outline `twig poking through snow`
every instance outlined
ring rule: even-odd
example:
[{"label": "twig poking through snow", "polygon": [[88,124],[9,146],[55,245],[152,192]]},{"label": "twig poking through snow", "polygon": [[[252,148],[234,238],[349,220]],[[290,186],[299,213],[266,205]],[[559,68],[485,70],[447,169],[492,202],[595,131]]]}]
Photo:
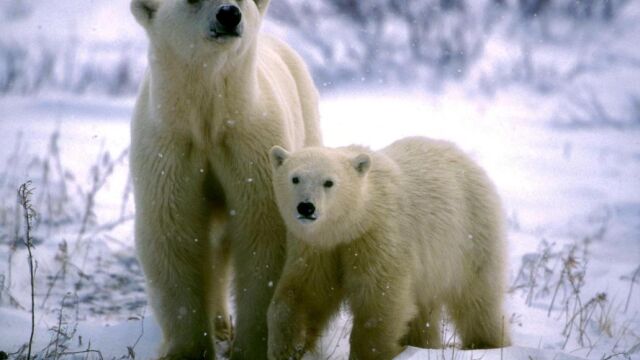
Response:
[{"label": "twig poking through snow", "polygon": [[[135,348],[141,339],[144,335],[144,326],[145,314],[145,310],[143,310],[143,311],[139,319],[140,319],[141,323],[141,330],[139,335],[133,345],[129,346],[127,346],[128,358],[133,359],[137,358],[136,357]],[[133,317],[132,319],[138,319],[137,317]]]},{"label": "twig poking through snow", "polygon": [[637,280],[640,275],[640,266],[638,266],[631,277],[630,278],[630,285],[629,290],[626,301],[624,312],[626,313],[628,309],[634,284]]},{"label": "twig poking through snow", "polygon": [[28,345],[27,360],[31,359],[31,353],[35,327],[35,285],[34,281],[35,275],[35,269],[32,251],[33,243],[31,234],[32,230],[32,222],[36,215],[35,211],[31,205],[31,196],[33,193],[30,180],[19,187],[18,194],[19,200],[23,210],[25,222],[25,236],[24,240],[28,253],[28,259],[30,274],[31,298],[31,326],[30,337]]}]

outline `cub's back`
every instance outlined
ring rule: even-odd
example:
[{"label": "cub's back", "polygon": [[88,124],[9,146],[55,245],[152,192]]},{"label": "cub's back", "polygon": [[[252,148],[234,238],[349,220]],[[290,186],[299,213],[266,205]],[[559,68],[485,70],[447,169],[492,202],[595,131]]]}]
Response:
[{"label": "cub's back", "polygon": [[[463,196],[465,179],[468,171],[477,172],[477,166],[460,150],[453,144],[447,141],[437,140],[421,137],[409,137],[397,141],[380,151],[395,162],[402,174],[402,184],[404,192],[408,195],[410,201],[420,203],[428,201],[429,207],[435,207],[443,211],[461,202]],[[446,205],[444,209],[439,205]]]},{"label": "cub's back", "polygon": [[[400,172],[398,186],[402,195],[402,216],[397,217],[401,222],[404,235],[412,240],[415,251],[421,256],[420,264],[430,264],[431,275],[438,279],[439,286],[446,288],[456,285],[457,280],[455,273],[445,269],[463,269],[469,265],[462,262],[463,256],[452,256],[452,254],[475,253],[476,241],[469,241],[469,235],[475,233],[474,229],[481,209],[492,208],[497,197],[489,180],[482,169],[457,147],[450,142],[419,137],[411,137],[397,141],[380,151],[396,164]],[[442,269],[442,273],[438,273],[438,269]],[[434,278],[431,283],[436,283]]]}]

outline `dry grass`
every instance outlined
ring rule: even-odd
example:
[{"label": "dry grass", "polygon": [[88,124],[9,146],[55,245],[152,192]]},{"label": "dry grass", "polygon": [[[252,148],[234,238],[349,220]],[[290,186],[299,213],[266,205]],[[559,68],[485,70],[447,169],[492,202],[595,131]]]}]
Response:
[{"label": "dry grass", "polygon": [[[55,320],[55,325],[49,328],[50,339],[44,347],[34,350],[32,339],[25,339],[25,346],[10,351],[11,358],[32,359],[35,355],[44,358],[83,357],[102,358],[102,353],[90,344],[84,344],[77,330],[78,322],[90,318],[116,318],[140,320],[140,336],[133,344],[123,345],[122,358],[136,359],[136,346],[144,334],[144,315],[138,315],[146,305],[142,274],[134,255],[131,242],[114,235],[114,231],[123,226],[131,226],[131,186],[129,178],[121,189],[120,204],[109,219],[100,218],[100,196],[106,192],[113,195],[112,181],[115,175],[127,179],[127,149],[114,156],[102,149],[90,166],[88,182],[82,181],[74,171],[64,163],[59,147],[60,133],[56,131],[50,136],[47,154],[39,156],[30,154],[20,137],[0,171],[0,196],[10,194],[18,201],[0,203],[0,254],[6,254],[6,268],[0,271],[0,305],[14,307],[30,312],[34,321],[36,311]],[[595,241],[602,241],[610,222],[606,216],[601,226],[590,235],[564,248],[551,241],[543,239],[534,253],[524,255],[509,292],[522,294],[527,305],[546,309],[547,315],[562,322],[563,348],[573,343],[592,350],[605,338],[615,339],[615,343],[610,352],[601,358],[629,358],[640,350],[640,337],[634,332],[635,320],[626,316],[624,322],[617,318],[630,310],[636,284],[640,279],[640,266],[621,279],[630,283],[624,301],[617,302],[604,291],[589,294],[584,291],[590,254],[589,247]],[[447,350],[440,353],[442,359],[460,357],[458,340],[448,321],[442,320],[442,338]],[[339,344],[345,344],[350,329],[348,325],[331,334],[322,352],[330,360],[340,355]],[[24,303],[26,296],[15,286],[27,271],[31,279],[30,304]],[[25,179],[18,179],[15,169],[26,169],[33,180],[34,185],[17,186]],[[34,248],[47,249],[37,261],[48,265],[36,272],[37,264],[32,252]],[[527,326],[517,314],[513,314],[509,322]],[[17,262],[24,256],[29,260],[28,271]],[[111,251],[104,243],[116,245],[126,251]],[[21,196],[15,197],[17,187]]]},{"label": "dry grass", "polygon": [[[585,294],[586,276],[590,254],[589,247],[595,241],[601,241],[606,233],[610,218],[606,215],[602,220],[602,226],[597,227],[592,234],[573,244],[559,248],[559,246],[544,239],[540,243],[536,252],[523,255],[514,281],[510,288],[510,292],[523,294],[526,305],[533,307],[546,307],[548,317],[555,315],[556,319],[562,323],[562,349],[574,351],[586,349],[588,357],[604,338],[616,339],[609,353],[602,356],[604,358],[627,357],[639,350],[633,346],[624,350],[618,349],[623,339],[628,343],[634,339],[640,340],[631,328],[632,319],[622,323],[616,322],[616,315],[625,313],[638,275],[638,269],[623,279],[631,281],[624,311],[619,303],[609,297],[604,290],[591,295]],[[568,349],[568,345],[573,341],[579,347]],[[512,316],[511,323],[523,323]]]},{"label": "dry grass", "polygon": [[[146,305],[142,274],[136,260],[130,239],[120,239],[112,234],[122,226],[132,226],[130,183],[124,186],[121,198],[122,202],[112,214],[116,214],[115,218],[103,219],[98,216],[100,210],[99,197],[106,191],[113,192],[114,175],[126,180],[128,150],[121,151],[115,158],[103,149],[89,170],[90,175],[87,190],[73,169],[65,165],[59,147],[60,134],[56,129],[50,137],[45,155],[30,154],[21,134],[0,171],[0,196],[17,200],[0,203],[0,254],[6,254],[6,267],[0,270],[0,305],[12,307],[27,311],[31,314],[31,333],[24,346],[1,353],[16,359],[102,358],[102,353],[90,344],[83,345],[81,335],[77,333],[77,322],[91,318],[134,319]],[[43,348],[37,348],[34,339],[43,337],[35,326],[36,317],[52,320],[56,324],[49,329],[50,340]],[[20,285],[25,279],[24,267],[17,261],[26,256],[29,265],[27,271],[30,287],[28,297]],[[134,358],[137,341],[129,346],[123,345],[123,358]],[[32,180],[17,186],[25,172]],[[105,243],[110,243],[123,250],[111,250]],[[17,198],[14,192],[19,189]]]}]

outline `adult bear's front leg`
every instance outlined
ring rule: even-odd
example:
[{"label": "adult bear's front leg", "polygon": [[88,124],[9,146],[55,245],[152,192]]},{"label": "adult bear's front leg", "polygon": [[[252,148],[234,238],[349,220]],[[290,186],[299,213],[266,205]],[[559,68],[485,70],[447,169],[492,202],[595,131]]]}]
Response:
[{"label": "adult bear's front leg", "polygon": [[136,212],[135,231],[137,252],[146,277],[150,302],[155,316],[163,332],[162,356],[169,359],[215,359],[206,298],[207,284],[211,276],[209,233],[210,205],[204,196],[206,169],[198,154],[173,143],[163,146],[151,146],[147,144],[133,143],[131,163],[134,178],[134,186],[136,201]]},{"label": "adult bear's front leg", "polygon": [[232,359],[258,360],[267,358],[267,311],[275,288],[280,276],[285,256],[285,230],[274,204],[265,203],[263,209],[251,209],[239,210],[236,216],[232,218],[229,234],[232,238],[232,255],[234,263],[236,318],[235,337],[233,347]]}]

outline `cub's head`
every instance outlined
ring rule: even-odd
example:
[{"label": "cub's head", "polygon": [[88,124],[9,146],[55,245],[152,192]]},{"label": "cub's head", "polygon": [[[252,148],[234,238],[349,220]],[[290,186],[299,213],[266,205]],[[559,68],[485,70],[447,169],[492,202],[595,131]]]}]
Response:
[{"label": "cub's head", "polygon": [[154,48],[170,50],[172,54],[186,60],[203,60],[221,52],[235,51],[240,52],[247,49],[254,42],[269,0],[131,0],[131,10],[136,19],[145,29]]},{"label": "cub's head", "polygon": [[274,146],[269,153],[273,170],[273,182],[276,199],[280,212],[289,231],[301,239],[315,246],[327,248],[350,241],[361,232],[359,225],[365,213],[366,187],[367,176],[371,162],[370,155],[354,153],[340,149],[316,148],[307,148],[291,154],[279,146]]}]

